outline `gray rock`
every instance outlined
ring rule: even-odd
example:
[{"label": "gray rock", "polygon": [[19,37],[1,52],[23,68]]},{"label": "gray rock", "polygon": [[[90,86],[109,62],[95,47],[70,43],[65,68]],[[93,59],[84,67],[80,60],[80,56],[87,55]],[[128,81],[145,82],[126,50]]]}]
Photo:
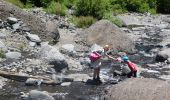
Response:
[{"label": "gray rock", "polygon": [[18,23],[14,24],[13,23],[12,27],[16,32],[19,28],[20,30],[20,24]]},{"label": "gray rock", "polygon": [[21,53],[19,52],[9,52],[5,54],[7,59],[20,59],[21,57]]},{"label": "gray rock", "polygon": [[38,84],[40,81],[41,80],[30,78],[26,80],[25,85],[29,86],[33,86],[38,85]]},{"label": "gray rock", "polygon": [[46,23],[48,34],[54,41],[59,41],[60,35],[59,30],[58,32],[57,26],[54,22],[50,21],[49,21]]},{"label": "gray rock", "polygon": [[99,50],[102,50],[104,48],[102,46],[95,44],[93,44],[90,49],[89,51],[91,52]]},{"label": "gray rock", "polygon": [[7,51],[7,47],[5,45],[1,40],[0,43],[0,49],[4,51]]},{"label": "gray rock", "polygon": [[28,100],[55,100],[53,97],[48,94],[48,92],[44,92],[36,90],[31,90],[29,93]]},{"label": "gray rock", "polygon": [[36,46],[36,42],[34,42],[30,41],[29,44],[31,47],[35,47]]},{"label": "gray rock", "polygon": [[30,41],[35,42],[39,42],[37,43],[41,42],[41,41],[38,35],[32,34],[31,34],[27,32],[27,37]]},{"label": "gray rock", "polygon": [[91,64],[91,60],[87,57],[88,58],[80,58],[79,60],[81,65],[85,65],[89,66]]},{"label": "gray rock", "polygon": [[64,46],[63,44],[60,50],[62,53],[72,56],[75,56],[76,54],[76,50],[75,52],[74,45],[72,44],[65,44]]},{"label": "gray rock", "polygon": [[163,49],[161,52],[160,50],[156,56],[156,59],[155,60],[159,62],[163,62],[169,58],[170,58],[170,48],[167,48]]},{"label": "gray rock", "polygon": [[12,25],[13,24],[17,23],[18,21],[18,19],[12,17],[8,17],[7,22]]},{"label": "gray rock", "polygon": [[54,65],[54,69],[57,71],[60,71],[65,68],[68,68],[68,64],[64,56],[60,53],[58,49],[54,47],[47,44],[43,44],[45,45],[42,45],[39,51],[39,53],[38,53],[41,59],[46,59],[44,60],[48,61],[49,64]]},{"label": "gray rock", "polygon": [[125,26],[129,27],[138,26],[145,26],[139,21],[140,20],[135,17],[136,16],[128,15],[122,15],[124,16],[120,15],[117,17],[122,20]]},{"label": "gray rock", "polygon": [[170,23],[170,16],[165,16],[163,19],[163,21]]}]

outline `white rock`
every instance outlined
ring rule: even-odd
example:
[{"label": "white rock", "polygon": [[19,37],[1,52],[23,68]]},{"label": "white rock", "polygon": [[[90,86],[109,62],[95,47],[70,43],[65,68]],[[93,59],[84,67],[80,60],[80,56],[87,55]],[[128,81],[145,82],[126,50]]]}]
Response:
[{"label": "white rock", "polygon": [[27,32],[27,36],[30,41],[35,42],[41,42],[41,40],[38,35],[34,34],[31,34]]},{"label": "white rock", "polygon": [[7,23],[14,24],[18,22],[18,19],[12,17],[8,17],[7,21],[9,22]]},{"label": "white rock", "polygon": [[71,82],[65,82],[60,85],[62,86],[67,86],[71,85]]},{"label": "white rock", "polygon": [[21,57],[21,53],[17,52],[9,52],[5,54],[7,59],[20,59]]}]

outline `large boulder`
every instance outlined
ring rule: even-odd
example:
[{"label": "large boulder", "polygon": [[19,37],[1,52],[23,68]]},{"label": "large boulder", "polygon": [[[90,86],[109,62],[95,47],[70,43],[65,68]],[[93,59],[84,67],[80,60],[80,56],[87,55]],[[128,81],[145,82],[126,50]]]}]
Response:
[{"label": "large boulder", "polygon": [[156,61],[161,62],[163,62],[169,58],[170,58],[170,48],[166,48],[158,52],[158,54],[156,56]]},{"label": "large boulder", "polygon": [[29,93],[28,100],[56,100],[46,92],[39,91],[35,90],[31,90]]},{"label": "large boulder", "polygon": [[92,45],[96,43],[97,44],[103,46],[107,44],[111,46],[113,49],[114,50],[122,50],[128,52],[132,52],[134,49],[134,44],[132,40],[131,42],[131,39],[127,36],[125,32],[121,31],[118,27],[110,22],[111,21],[105,20],[101,20],[97,22],[90,27],[79,33],[77,36],[78,37],[76,42],[79,43],[85,43],[83,44],[90,46],[88,45]]},{"label": "large boulder", "polygon": [[64,56],[64,55],[61,54],[58,49],[54,47],[47,44],[43,44],[41,48],[41,50],[40,48],[38,55],[39,53],[40,58],[45,59],[47,61],[48,61],[49,64],[54,65],[54,67],[56,71],[60,71],[65,68],[68,68],[68,64]]},{"label": "large boulder", "polygon": [[138,78],[134,78],[126,80],[123,82],[119,83],[119,84],[114,86],[110,88],[108,95],[108,100],[168,100],[170,97],[168,94],[169,94],[170,90],[170,84],[167,82],[161,80],[145,78],[144,79]]}]

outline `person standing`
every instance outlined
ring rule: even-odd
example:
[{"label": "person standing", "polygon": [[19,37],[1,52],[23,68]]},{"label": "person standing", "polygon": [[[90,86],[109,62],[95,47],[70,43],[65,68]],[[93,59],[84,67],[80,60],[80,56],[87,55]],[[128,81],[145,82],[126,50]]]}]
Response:
[{"label": "person standing", "polygon": [[94,70],[93,75],[93,80],[96,81],[100,81],[100,75],[99,77],[100,73],[100,68],[102,65],[102,57],[106,56],[107,51],[109,51],[110,50],[108,45],[105,45],[103,48],[103,49],[98,50],[94,51],[90,54],[91,66]]}]

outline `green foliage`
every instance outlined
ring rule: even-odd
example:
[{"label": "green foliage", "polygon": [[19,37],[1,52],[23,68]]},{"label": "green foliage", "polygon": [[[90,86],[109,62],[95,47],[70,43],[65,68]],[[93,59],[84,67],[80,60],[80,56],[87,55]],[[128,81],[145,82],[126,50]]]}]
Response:
[{"label": "green foliage", "polygon": [[114,17],[112,13],[106,13],[104,17],[103,18],[108,20],[111,21],[111,22],[119,27],[122,27],[123,26],[123,22],[118,18],[115,16]]},{"label": "green foliage", "polygon": [[65,16],[66,14],[67,9],[65,5],[58,2],[56,6],[56,14],[58,14],[62,16]]},{"label": "green foliage", "polygon": [[110,10],[110,1],[108,0],[78,0],[76,4],[76,12],[77,16],[92,16],[96,18],[101,19],[104,15],[104,13]]},{"label": "green foliage", "polygon": [[138,12],[142,13],[147,12],[155,13],[156,9],[155,11],[153,10],[157,8],[156,7],[155,2],[156,4],[156,0],[111,0],[112,7],[113,11],[118,12],[118,13],[121,12],[131,11],[134,12]]},{"label": "green foliage", "polygon": [[88,27],[97,21],[98,20],[90,16],[81,16],[79,17],[74,17],[71,19],[71,23],[72,21],[77,27],[82,28],[87,28]]},{"label": "green foliage", "polygon": [[66,6],[58,2],[52,1],[49,6],[45,8],[45,10],[47,13],[58,14],[62,16],[66,15],[66,12],[67,8],[65,7]]},{"label": "green foliage", "polygon": [[5,53],[1,48],[0,51],[0,58],[5,58]]},{"label": "green foliage", "polygon": [[19,0],[6,0],[9,2],[21,8],[24,8],[24,4]]}]

